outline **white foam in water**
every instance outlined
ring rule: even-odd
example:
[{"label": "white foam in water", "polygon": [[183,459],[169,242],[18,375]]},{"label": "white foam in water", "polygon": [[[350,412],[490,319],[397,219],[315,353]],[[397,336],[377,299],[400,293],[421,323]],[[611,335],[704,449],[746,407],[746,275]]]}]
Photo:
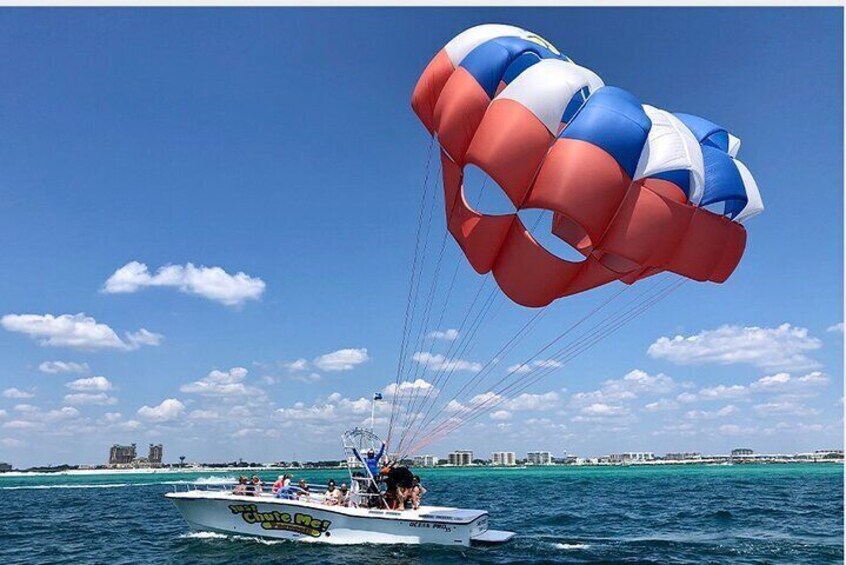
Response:
[{"label": "white foam in water", "polygon": [[588,544],[581,544],[575,543],[571,544],[565,543],[555,543],[554,546],[556,549],[569,550],[582,549],[586,549],[590,547]]},{"label": "white foam in water", "polygon": [[112,484],[70,485],[26,485],[16,486],[0,487],[0,490],[35,490],[58,489],[89,489],[112,488],[120,488],[132,486],[142,486],[123,483],[118,484]]},{"label": "white foam in water", "polygon": [[218,476],[209,476],[207,477],[200,477],[193,481],[193,484],[202,485],[221,485],[238,483],[235,477],[226,476],[222,477]]},{"label": "white foam in water", "polygon": [[215,532],[207,531],[200,531],[196,532],[192,532],[180,535],[179,538],[182,539],[226,539],[228,536],[224,534]]}]

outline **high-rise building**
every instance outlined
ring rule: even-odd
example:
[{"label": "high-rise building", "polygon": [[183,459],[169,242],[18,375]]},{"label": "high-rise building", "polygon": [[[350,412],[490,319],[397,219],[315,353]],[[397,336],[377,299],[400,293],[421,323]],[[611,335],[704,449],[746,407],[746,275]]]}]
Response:
[{"label": "high-rise building", "polygon": [[532,451],[527,453],[527,464],[534,465],[550,465],[552,462],[552,456],[551,452],[547,451]]},{"label": "high-rise building", "polygon": [[623,453],[611,454],[608,457],[608,462],[613,463],[620,463],[625,464],[636,463],[640,463],[648,461],[653,461],[655,458],[654,453],[650,452],[627,452]]},{"label": "high-rise building", "polygon": [[416,456],[413,461],[414,466],[430,467],[434,467],[438,465],[440,461],[438,457],[433,455],[424,455],[420,456]]},{"label": "high-rise building", "polygon": [[137,457],[136,448],[136,444],[134,443],[130,445],[121,445],[115,444],[110,448],[109,465],[128,465],[133,463]]},{"label": "high-rise building", "polygon": [[448,454],[448,463],[451,465],[460,466],[471,465],[473,460],[473,452],[470,450],[458,450]]},{"label": "high-rise building", "polygon": [[163,444],[149,444],[149,450],[147,459],[150,466],[161,466],[162,462],[163,454]]},{"label": "high-rise building", "polygon": [[491,459],[492,465],[501,466],[512,466],[516,465],[516,457],[514,452],[504,452],[492,452]]}]

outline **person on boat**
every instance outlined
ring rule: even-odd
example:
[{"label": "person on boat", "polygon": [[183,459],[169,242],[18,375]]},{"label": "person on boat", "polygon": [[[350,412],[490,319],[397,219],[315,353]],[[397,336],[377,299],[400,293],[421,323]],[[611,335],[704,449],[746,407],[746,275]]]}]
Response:
[{"label": "person on boat", "polygon": [[346,484],[342,482],[340,489],[340,506],[349,506],[350,498],[348,488]]},{"label": "person on boat", "polygon": [[310,493],[308,485],[304,479],[300,479],[297,486],[299,490],[299,499],[307,501],[309,500]]},{"label": "person on boat", "polygon": [[245,476],[240,476],[237,483],[233,489],[233,494],[240,495],[246,495],[247,479]]},{"label": "person on boat", "polygon": [[396,502],[396,508],[400,509],[404,509],[407,500],[410,500],[413,483],[413,475],[407,466],[393,466],[388,470],[386,480],[387,491],[392,493],[393,498]]},{"label": "person on boat", "polygon": [[262,484],[260,478],[254,474],[251,480],[247,486],[247,495],[254,496],[258,496],[262,491]]},{"label": "person on boat", "polygon": [[385,444],[383,441],[377,455],[373,448],[370,448],[367,452],[365,457],[362,457],[360,453],[354,448],[353,449],[354,454],[369,470],[374,480],[378,478],[380,472],[379,463],[384,453],[385,448]]},{"label": "person on boat", "polygon": [[286,481],[286,475],[280,475],[273,485],[271,491],[273,495],[277,494],[280,489],[287,486]]},{"label": "person on boat", "polygon": [[420,484],[420,476],[414,475],[413,480],[413,485],[411,489],[411,501],[413,510],[418,510],[420,506],[421,498],[426,494],[427,490]]},{"label": "person on boat", "polygon": [[334,506],[339,505],[341,501],[341,495],[340,491],[336,488],[334,480],[330,480],[327,485],[327,490],[324,496],[324,505]]}]

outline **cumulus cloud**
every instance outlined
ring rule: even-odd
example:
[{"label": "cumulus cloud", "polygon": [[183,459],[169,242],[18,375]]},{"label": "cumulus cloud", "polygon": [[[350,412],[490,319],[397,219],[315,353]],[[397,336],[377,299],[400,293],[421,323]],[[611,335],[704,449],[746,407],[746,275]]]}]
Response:
[{"label": "cumulus cloud", "polygon": [[844,324],[845,323],[842,322],[835,324],[828,327],[826,331],[828,332],[837,333],[843,333],[844,331]]},{"label": "cumulus cloud", "polygon": [[82,350],[92,350],[112,349],[129,351],[137,349],[143,345],[158,345],[164,337],[141,328],[138,332],[127,332],[125,340],[121,339],[111,327],[98,321],[82,313],[73,315],[67,314],[56,316],[49,314],[8,314],[0,318],[0,324],[8,331],[22,333],[39,340],[41,346],[58,347],[65,347]]},{"label": "cumulus cloud", "polygon": [[261,394],[260,390],[246,385],[244,381],[249,371],[242,367],[234,367],[228,371],[212,370],[205,378],[180,386],[180,392],[212,396],[235,396],[253,394]]},{"label": "cumulus cloud", "polygon": [[504,420],[508,420],[512,418],[511,412],[504,410],[499,410],[491,413],[490,416],[491,419],[500,421]]},{"label": "cumulus cloud", "polygon": [[451,341],[458,339],[459,333],[457,329],[448,329],[442,331],[438,330],[430,332],[427,337],[431,339],[435,339]]},{"label": "cumulus cloud", "polygon": [[171,421],[179,417],[185,409],[185,405],[177,399],[169,398],[164,400],[158,405],[153,407],[145,405],[140,408],[137,412],[138,416],[148,421],[160,423]]},{"label": "cumulus cloud", "polygon": [[412,357],[414,361],[433,371],[457,371],[478,372],[483,368],[481,363],[458,359],[448,359],[444,356],[440,354],[433,354],[426,352],[415,352]]},{"label": "cumulus cloud", "polygon": [[370,359],[366,348],[348,348],[339,350],[319,356],[313,361],[313,365],[319,369],[328,372],[353,370],[357,365],[367,362]]},{"label": "cumulus cloud", "polygon": [[412,394],[417,395],[428,393],[433,390],[432,384],[422,379],[419,378],[414,381],[404,381],[398,384],[392,383],[386,386],[382,392],[387,397],[395,397],[400,398],[407,397]]},{"label": "cumulus cloud", "polygon": [[698,395],[700,399],[707,400],[714,400],[731,399],[744,397],[747,395],[748,391],[744,385],[732,385],[728,386],[724,385],[716,385],[718,386],[704,388],[699,391]]},{"label": "cumulus cloud", "polygon": [[3,398],[18,399],[24,399],[31,398],[35,396],[33,392],[29,391],[22,390],[15,387],[11,387],[4,390],[2,394]]},{"label": "cumulus cloud", "polygon": [[553,409],[559,405],[560,397],[554,390],[549,392],[540,394],[523,393],[503,403],[502,407],[511,411],[543,411]]},{"label": "cumulus cloud", "polygon": [[82,378],[72,381],[66,384],[66,387],[72,389],[70,390],[88,392],[93,391],[100,392],[112,390],[113,386],[112,383],[106,378],[102,376],[93,376],[95,377]]},{"label": "cumulus cloud", "polygon": [[586,416],[597,417],[610,417],[626,415],[628,412],[626,408],[621,406],[616,406],[603,403],[594,403],[581,408],[581,413]]},{"label": "cumulus cloud", "polygon": [[77,405],[112,405],[117,403],[117,399],[104,392],[95,393],[85,392],[78,393],[72,393],[64,396],[64,402],[68,404]]},{"label": "cumulus cloud", "polygon": [[25,446],[26,444],[21,440],[13,438],[2,438],[0,441],[0,445],[7,448],[16,448]]},{"label": "cumulus cloud", "polygon": [[173,287],[184,293],[197,295],[228,306],[239,306],[249,300],[258,300],[265,291],[266,285],[263,279],[252,277],[240,271],[233,275],[218,267],[197,267],[190,263],[183,265],[167,265],[160,268],[155,274],[151,274],[146,265],[135,260],[116,270],[104,284],[102,291],[106,293],[133,293],[147,287]]},{"label": "cumulus cloud", "polygon": [[304,358],[300,358],[292,362],[288,362],[282,363],[283,368],[284,368],[290,372],[298,372],[307,370],[309,367],[308,361]]},{"label": "cumulus cloud", "polygon": [[86,373],[90,370],[87,363],[81,363],[58,361],[45,361],[40,364],[38,368],[42,372],[50,374],[69,373]]},{"label": "cumulus cloud", "polygon": [[649,347],[648,354],[654,358],[665,359],[678,364],[729,364],[744,363],[767,369],[799,370],[819,367],[818,362],[807,355],[810,351],[818,350],[822,345],[821,340],[810,335],[807,329],[785,323],[775,328],[747,327],[732,325],[725,325],[713,330],[708,330],[689,336],[661,337]]}]

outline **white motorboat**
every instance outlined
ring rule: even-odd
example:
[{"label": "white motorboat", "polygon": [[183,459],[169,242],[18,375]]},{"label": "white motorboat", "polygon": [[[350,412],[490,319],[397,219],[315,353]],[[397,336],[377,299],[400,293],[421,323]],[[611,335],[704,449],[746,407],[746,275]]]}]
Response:
[{"label": "white motorboat", "polygon": [[285,499],[269,493],[242,493],[211,487],[191,487],[186,491],[168,493],[164,496],[172,501],[192,529],[270,538],[339,544],[431,544],[468,546],[472,543],[500,543],[510,540],[515,533],[489,529],[487,511],[422,505],[417,509],[392,510],[386,507],[379,485],[358,454],[380,440],[368,430],[357,429],[344,433],[344,444],[352,487],[348,502],[341,505],[328,505],[324,486],[309,485],[308,493],[295,491]]}]

